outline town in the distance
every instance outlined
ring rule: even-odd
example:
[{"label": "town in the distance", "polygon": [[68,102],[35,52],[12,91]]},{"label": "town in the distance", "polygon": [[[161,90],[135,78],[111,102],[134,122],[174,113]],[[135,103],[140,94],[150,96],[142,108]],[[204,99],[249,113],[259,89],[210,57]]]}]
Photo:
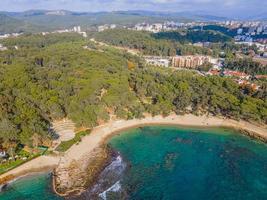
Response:
[{"label": "town in the distance", "polygon": [[[166,32],[185,31],[185,30],[196,31],[214,31],[215,34],[223,34],[232,38],[231,42],[235,45],[239,47],[238,50],[234,49],[233,52],[236,57],[240,59],[251,59],[252,62],[267,66],[267,21],[247,21],[227,20],[225,21],[191,21],[187,22],[169,21],[150,23],[146,22],[146,21],[134,24],[126,25],[111,23],[113,24],[104,24],[94,25],[85,28],[78,24],[72,28],[68,28],[50,31],[39,32],[35,33],[45,35],[50,34],[73,33],[77,33],[86,38],[90,35],[91,32],[103,32],[109,30],[118,30],[123,29],[135,31],[148,32],[155,34]],[[251,74],[244,70],[232,69],[228,69],[225,63],[226,53],[222,50],[217,57],[197,53],[193,55],[177,55],[168,56],[164,55],[142,54],[142,56],[148,65],[166,67],[170,67],[174,69],[183,69],[197,71],[203,76],[207,75],[233,77],[238,84],[244,87],[250,87],[254,90],[258,90],[260,86],[256,84],[254,80],[263,79],[267,78],[266,72],[262,74],[256,73]],[[206,41],[202,39],[197,42],[188,42],[188,45],[201,48],[212,49],[213,43],[223,43],[223,41],[219,41],[211,42],[207,36]],[[0,34],[0,50],[4,51],[9,49],[2,44],[1,43],[1,39],[12,38],[18,37],[26,33],[21,32]],[[65,11],[51,11],[46,13],[46,15],[57,15],[55,16],[65,15]],[[204,69],[200,67],[204,65],[209,65]],[[18,45],[13,47],[17,49]]]}]

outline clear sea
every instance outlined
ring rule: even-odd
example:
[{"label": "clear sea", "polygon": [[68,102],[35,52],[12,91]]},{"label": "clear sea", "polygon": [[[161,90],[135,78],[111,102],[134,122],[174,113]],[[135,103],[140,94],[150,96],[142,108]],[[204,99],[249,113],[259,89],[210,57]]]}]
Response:
[{"label": "clear sea", "polygon": [[52,191],[52,187],[51,182],[52,178],[50,173],[41,173],[39,174],[35,174],[24,177],[21,178],[11,183],[0,193],[0,200],[61,200],[62,198],[57,197]]},{"label": "clear sea", "polygon": [[[94,186],[78,197],[73,197],[68,199],[102,199],[157,200],[250,200],[262,200],[267,199],[267,145],[263,143],[237,133],[233,130],[221,128],[210,128],[206,129],[200,128],[153,126],[132,129],[113,137],[109,142],[110,147],[116,152],[113,157],[112,161],[100,175],[98,180]],[[60,199],[51,192],[51,177],[47,174],[41,174],[20,179],[11,184],[0,194],[0,200],[22,200],[29,199],[48,200]]]}]

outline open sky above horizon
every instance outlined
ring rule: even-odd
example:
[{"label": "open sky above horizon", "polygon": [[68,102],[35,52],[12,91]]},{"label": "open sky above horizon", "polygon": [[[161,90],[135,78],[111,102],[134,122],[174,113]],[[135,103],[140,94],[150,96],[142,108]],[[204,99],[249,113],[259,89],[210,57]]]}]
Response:
[{"label": "open sky above horizon", "polygon": [[86,11],[90,12],[105,11],[128,10],[142,10],[159,11],[182,12],[203,12],[203,14],[208,14],[224,16],[238,17],[242,17],[242,15],[248,16],[254,16],[266,13],[267,0],[1,0],[0,7],[0,11],[22,11],[35,9],[39,9],[56,10],[61,9],[75,11]]}]

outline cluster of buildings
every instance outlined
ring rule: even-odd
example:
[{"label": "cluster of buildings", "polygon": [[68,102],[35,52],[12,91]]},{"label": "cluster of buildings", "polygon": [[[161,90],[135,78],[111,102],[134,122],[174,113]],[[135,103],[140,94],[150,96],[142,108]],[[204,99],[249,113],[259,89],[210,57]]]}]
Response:
[{"label": "cluster of buildings", "polygon": [[[243,72],[230,70],[226,69],[222,70],[215,69],[211,69],[208,73],[207,71],[207,75],[216,76],[221,76],[234,78],[235,82],[239,84],[239,86],[243,88],[245,87],[249,87],[253,90],[255,91],[260,89],[260,86],[254,83],[249,81],[251,78],[251,76]],[[256,75],[255,78],[258,79],[267,79],[267,75]]]},{"label": "cluster of buildings", "polygon": [[215,24],[228,27],[232,29],[238,28],[241,27],[255,27],[260,26],[262,22],[260,21],[244,21],[232,20],[228,20],[226,21],[218,22]]},{"label": "cluster of buildings", "polygon": [[[243,72],[225,69],[222,68],[222,60],[208,56],[198,55],[191,55],[187,56],[180,56],[170,57],[150,56],[146,56],[144,57],[147,64],[156,66],[165,67],[181,68],[186,69],[194,70],[198,67],[206,63],[210,63],[213,67],[206,73],[201,73],[202,75],[219,76],[229,77],[234,78],[235,81],[242,87],[248,86],[252,88],[252,90],[257,90],[261,87],[257,85],[256,84],[249,81],[252,77],[249,75]],[[257,79],[267,79],[267,75],[258,75],[254,77]]]},{"label": "cluster of buildings", "polygon": [[163,25],[159,23],[152,24],[144,23],[139,23],[141,24],[136,24],[132,29],[132,30],[143,31],[148,31],[156,33],[161,31],[163,29]]},{"label": "cluster of buildings", "polygon": [[184,68],[194,69],[204,64],[205,63],[210,63],[214,65],[212,66],[216,66],[219,67],[219,60],[211,57],[209,56],[195,55],[192,55],[188,56],[176,56],[172,58],[172,65],[173,67]]},{"label": "cluster of buildings", "polygon": [[249,42],[267,43],[267,39],[266,37],[262,37],[260,36],[267,35],[267,23],[259,22],[246,22],[244,23],[239,23],[235,24],[238,25],[237,30],[237,32],[235,38],[236,41]]},{"label": "cluster of buildings", "polygon": [[236,71],[230,70],[224,70],[223,73],[224,76],[227,77],[237,77],[241,79],[246,79],[247,81],[250,77],[249,75],[243,72]]},{"label": "cluster of buildings", "polygon": [[213,65],[213,68],[218,69],[222,68],[221,67],[221,64],[219,59],[213,58],[209,56],[197,55],[190,55],[186,56],[177,56],[171,57],[151,56],[146,56],[144,57],[147,64],[157,66],[165,67],[184,68],[191,69],[195,69],[205,63],[209,63]]},{"label": "cluster of buildings", "polygon": [[84,37],[87,37],[87,33],[83,31],[82,31],[80,26],[74,26],[73,28],[69,29],[58,30],[51,32],[42,32],[42,35],[45,35],[53,33],[73,33],[71,32],[80,34]]},{"label": "cluster of buildings", "polygon": [[13,33],[9,34],[6,34],[0,35],[0,39],[4,39],[13,37],[17,37],[23,34],[21,33]]},{"label": "cluster of buildings", "polygon": [[163,31],[170,31],[177,30],[181,28],[187,28],[197,26],[203,26],[207,24],[203,22],[196,22],[184,23],[180,23],[172,21],[165,21],[167,22],[159,23],[151,23],[153,24],[145,23],[139,23],[134,26],[135,27],[128,28],[132,30],[143,31],[147,31],[155,33]]},{"label": "cluster of buildings", "polygon": [[97,31],[100,32],[110,29],[114,29],[118,26],[115,24],[104,24],[106,25],[102,25],[97,27]]},{"label": "cluster of buildings", "polygon": [[[264,61],[263,59],[266,59],[267,57],[267,23],[259,22],[246,22],[243,24],[237,23],[241,26],[237,29],[237,34],[235,37],[236,44],[244,44],[250,46],[256,46],[259,53],[260,54],[255,56],[259,57],[256,59],[261,59],[260,61]],[[256,55],[252,55],[253,57]]]},{"label": "cluster of buildings", "polygon": [[208,73],[207,71],[207,75],[219,76],[230,77],[239,78],[236,80],[249,80],[250,76],[251,75],[245,74],[247,73],[232,70],[224,69],[226,70],[211,69],[211,71],[210,69]]}]

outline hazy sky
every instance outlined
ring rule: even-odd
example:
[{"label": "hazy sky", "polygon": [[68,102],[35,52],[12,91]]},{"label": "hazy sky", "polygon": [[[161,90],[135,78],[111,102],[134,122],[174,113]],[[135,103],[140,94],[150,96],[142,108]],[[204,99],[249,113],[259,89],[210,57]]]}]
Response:
[{"label": "hazy sky", "polygon": [[32,9],[63,9],[75,11],[103,11],[126,10],[143,10],[166,11],[180,12],[189,11],[201,11],[206,12],[210,14],[238,16],[247,15],[256,15],[266,13],[267,7],[267,0],[0,0],[0,10],[9,11],[22,11]]}]

